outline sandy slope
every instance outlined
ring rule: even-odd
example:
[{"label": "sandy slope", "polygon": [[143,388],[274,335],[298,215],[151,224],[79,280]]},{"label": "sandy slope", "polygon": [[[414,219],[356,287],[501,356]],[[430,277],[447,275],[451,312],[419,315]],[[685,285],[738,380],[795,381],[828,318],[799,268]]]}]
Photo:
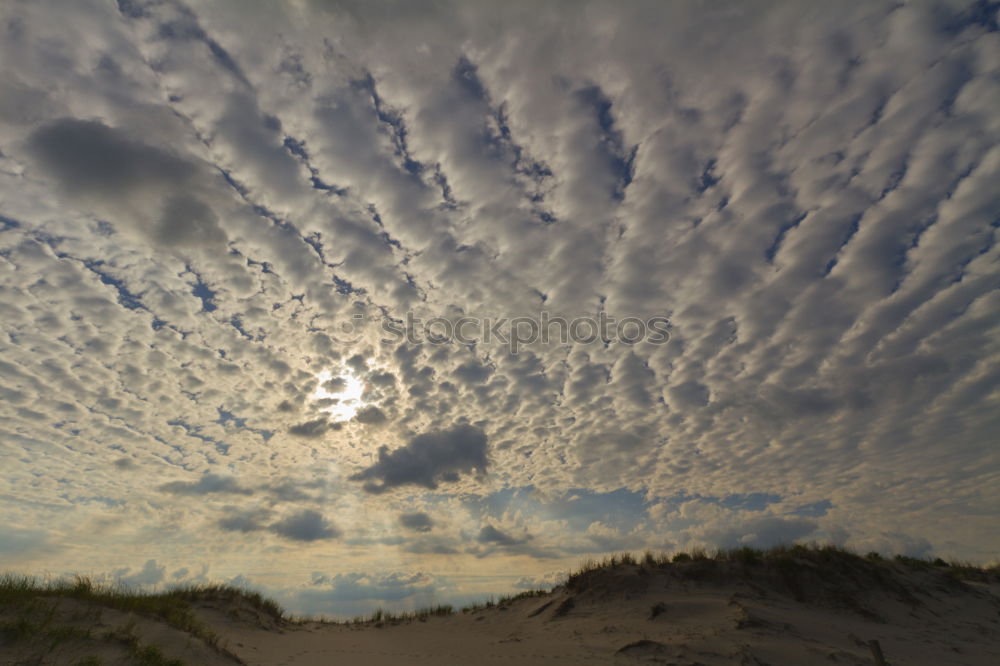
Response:
[{"label": "sandy slope", "polygon": [[[925,564],[871,563],[856,556],[812,554],[804,559],[786,556],[764,562],[702,561],[651,566],[625,565],[583,573],[545,596],[521,598],[492,608],[394,624],[354,625],[286,622],[240,596],[199,598],[192,606],[199,619],[221,637],[216,647],[152,618],[132,615],[72,599],[38,600],[38,610],[56,617],[47,627],[77,627],[91,632],[85,640],[65,636],[47,646],[51,636],[25,641],[0,640],[0,664],[77,664],[82,655],[98,656],[104,664],[155,663],[137,661],[134,645],[157,646],[165,659],[176,658],[187,664],[405,666],[409,664],[461,665],[516,664],[677,664],[747,664],[751,665],[874,664],[866,641],[878,639],[890,664],[1000,665],[1000,584],[994,574],[978,576],[978,581],[958,581],[953,572]],[[15,610],[0,608],[0,619],[9,624]]]},{"label": "sandy slope", "polygon": [[497,608],[394,625],[356,627],[311,623],[266,632],[215,612],[206,617],[228,639],[228,648],[249,664],[278,665],[364,664],[374,666],[416,664],[709,664],[873,664],[867,640],[878,639],[890,664],[1000,665],[1000,586],[958,583],[934,572],[897,571],[889,589],[865,589],[865,578],[846,591],[844,581],[816,583],[823,571],[799,577],[813,588],[797,595],[769,572],[757,577],[727,570],[695,580],[677,571],[628,567],[597,573],[576,590],[561,588],[546,597],[521,599]]},{"label": "sandy slope", "polygon": [[[156,648],[166,659],[178,659],[187,664],[205,666],[225,666],[239,663],[238,659],[212,647],[183,631],[174,628],[160,620],[79,601],[74,599],[40,599],[31,619],[51,618],[48,626],[53,633],[28,639],[17,640],[6,631],[0,638],[0,665],[6,665],[78,664],[85,658],[96,659],[102,664],[130,664],[138,661],[135,652],[144,648]],[[9,630],[24,614],[14,609],[0,607],[0,618],[5,630]],[[89,638],[82,639],[75,632],[89,632]]]}]

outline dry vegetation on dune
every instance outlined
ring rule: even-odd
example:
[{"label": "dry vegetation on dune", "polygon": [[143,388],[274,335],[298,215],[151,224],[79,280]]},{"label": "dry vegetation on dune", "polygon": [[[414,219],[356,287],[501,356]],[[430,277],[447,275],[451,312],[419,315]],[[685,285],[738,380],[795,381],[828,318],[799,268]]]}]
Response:
[{"label": "dry vegetation on dune", "polygon": [[52,663],[71,663],[86,666],[127,661],[144,666],[178,666],[188,662],[172,653],[171,645],[151,643],[146,636],[159,636],[168,644],[178,635],[184,636],[190,657],[204,658],[204,654],[221,663],[240,663],[223,645],[218,637],[199,617],[196,606],[211,605],[236,613],[250,609],[280,621],[284,612],[276,603],[254,592],[221,585],[189,586],[176,587],[164,592],[142,592],[123,585],[100,585],[81,575],[69,580],[45,581],[17,574],[3,574],[0,578],[0,633],[6,653],[19,664]]},{"label": "dry vegetation on dune", "polygon": [[716,550],[710,553],[704,550],[658,554],[648,551],[639,556],[626,552],[612,555],[600,561],[589,560],[567,578],[565,586],[571,589],[579,589],[594,572],[628,566],[644,568],[673,570],[688,578],[749,576],[766,572],[774,573],[791,585],[797,573],[814,572],[829,576],[848,575],[874,577],[876,584],[888,589],[892,587],[891,573],[903,569],[937,573],[954,580],[970,580],[982,582],[1000,582],[1000,564],[981,566],[965,562],[947,561],[940,558],[920,558],[898,555],[887,557],[873,551],[863,556],[849,549],[831,545],[813,545],[795,544],[763,549],[748,547]]},{"label": "dry vegetation on dune", "polygon": [[[862,556],[850,550],[830,545],[796,545],[762,549],[747,547],[717,550],[711,554],[703,550],[670,554],[647,552],[640,556],[624,553],[613,555],[601,561],[589,561],[568,577],[564,587],[570,592],[585,593],[599,587],[607,592],[616,588],[608,579],[616,570],[661,571],[684,581],[722,583],[738,581],[791,598],[799,602],[814,603],[846,609],[876,621],[882,620],[877,613],[866,606],[865,600],[872,595],[886,596],[911,606],[921,605],[920,593],[964,586],[964,581],[1000,583],[1000,565],[982,566],[933,558],[917,558],[900,555],[888,558],[874,552]],[[643,585],[641,577],[630,577],[630,586]]]},{"label": "dry vegetation on dune", "polygon": [[[837,547],[792,545],[763,550],[748,548],[668,554],[617,554],[600,561],[588,561],[553,590],[533,590],[455,609],[448,604],[401,614],[383,610],[342,623],[291,617],[275,602],[254,591],[223,585],[186,586],[155,592],[143,592],[120,585],[98,585],[83,577],[48,582],[12,573],[0,577],[0,662],[23,664],[52,663],[86,665],[128,663],[152,666],[162,665],[243,663],[215,629],[220,618],[254,632],[293,631],[303,626],[377,628],[420,622],[439,617],[479,616],[494,609],[525,609],[524,620],[553,621],[571,618],[593,604],[632,599],[648,608],[648,621],[667,613],[669,607],[657,597],[666,590],[717,586],[743,589],[762,598],[783,599],[848,615],[870,623],[885,623],[893,608],[920,610],[940,595],[978,595],[975,585],[1000,583],[1000,567],[896,556],[889,558],[873,553],[863,556]],[[545,597],[531,606],[532,597]]]}]

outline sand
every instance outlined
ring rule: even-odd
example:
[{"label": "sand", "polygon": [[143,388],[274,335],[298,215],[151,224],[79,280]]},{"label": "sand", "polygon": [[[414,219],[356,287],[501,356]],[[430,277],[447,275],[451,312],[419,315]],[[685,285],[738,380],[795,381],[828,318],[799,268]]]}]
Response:
[{"label": "sand", "polygon": [[[1000,665],[1000,582],[962,581],[931,568],[882,563],[875,573],[850,567],[832,571],[804,560],[791,571],[770,566],[749,567],[735,563],[691,563],[687,566],[649,567],[630,565],[595,571],[543,596],[521,598],[490,608],[395,623],[355,625],[277,620],[247,607],[206,600],[195,603],[197,615],[221,637],[218,651],[148,618],[137,618],[142,642],[161,645],[165,655],[193,664],[244,664],[265,666],[455,664],[585,665],[590,664],[747,664],[752,665],[875,664],[867,641],[878,640],[889,664]],[[83,653],[69,646],[37,663],[72,663]],[[120,654],[105,646],[105,663],[132,663]],[[19,663],[7,645],[0,647],[0,663]],[[105,611],[100,622],[112,627],[126,619]]]},{"label": "sand", "polygon": [[[799,601],[766,578],[722,575],[723,580],[691,580],[672,572],[625,567],[613,572],[599,572],[578,591],[561,588],[544,597],[520,599],[496,608],[404,623],[357,627],[310,623],[284,626],[279,632],[256,630],[238,621],[216,615],[211,622],[229,639],[229,648],[248,664],[275,665],[368,664],[372,666],[411,664],[680,664],[874,664],[868,641],[877,639],[889,664],[1000,665],[1000,585],[958,582],[942,577],[899,569],[900,590],[851,590],[855,601],[812,593],[810,601]],[[907,590],[919,590],[910,599]]]}]

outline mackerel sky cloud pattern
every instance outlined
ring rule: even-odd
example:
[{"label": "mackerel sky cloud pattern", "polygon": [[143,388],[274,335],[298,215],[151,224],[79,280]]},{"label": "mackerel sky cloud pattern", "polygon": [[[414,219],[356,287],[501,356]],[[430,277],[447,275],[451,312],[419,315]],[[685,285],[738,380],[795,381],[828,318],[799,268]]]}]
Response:
[{"label": "mackerel sky cloud pattern", "polygon": [[[860,549],[987,561],[1000,557],[995,515],[1000,502],[1000,247],[1000,34],[993,2],[502,2],[443,2],[85,0],[6,2],[0,10],[0,481],[0,554],[9,568],[105,574],[142,584],[201,579],[247,580],[272,592],[297,612],[352,613],[392,600],[405,607],[507,591],[519,580],[551,579],[584,557],[610,551],[769,544],[797,539],[831,541]],[[497,341],[386,341],[384,322],[540,317],[668,318],[669,342],[550,340],[510,348]]]}]

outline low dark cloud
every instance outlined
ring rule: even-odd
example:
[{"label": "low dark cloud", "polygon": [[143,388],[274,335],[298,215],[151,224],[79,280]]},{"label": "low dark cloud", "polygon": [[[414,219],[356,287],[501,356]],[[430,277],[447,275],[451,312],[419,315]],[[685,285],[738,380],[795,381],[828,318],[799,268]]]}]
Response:
[{"label": "low dark cloud", "polygon": [[367,406],[359,409],[354,418],[358,422],[367,425],[376,425],[384,423],[387,419],[387,418],[383,411],[376,406]]},{"label": "low dark cloud", "polygon": [[419,532],[428,532],[432,530],[433,526],[433,522],[431,518],[428,514],[421,512],[416,512],[412,513],[406,513],[400,514],[399,519],[400,524],[411,530]]},{"label": "low dark cloud", "polygon": [[140,467],[130,458],[124,457],[122,458],[116,459],[113,463],[116,468],[123,470],[134,470]]},{"label": "low dark cloud", "polygon": [[211,207],[196,197],[183,193],[170,196],[164,202],[159,222],[155,230],[154,239],[166,245],[215,245],[225,241],[226,236],[219,225],[218,217]]},{"label": "low dark cloud", "polygon": [[472,555],[478,558],[485,558],[499,552],[510,554],[519,554],[541,559],[565,556],[568,551],[559,545],[548,545],[540,542],[532,535],[526,532],[521,537],[517,537],[490,524],[486,524],[480,530],[474,539],[475,543],[469,544],[463,549],[465,553]]},{"label": "low dark cloud", "polygon": [[220,493],[249,495],[253,494],[253,490],[242,486],[232,477],[225,477],[211,473],[206,473],[197,482],[188,482],[176,481],[163,484],[157,488],[162,491],[178,495],[189,495],[193,496]]},{"label": "low dark cloud", "polygon": [[466,384],[479,384],[485,382],[489,377],[492,372],[492,369],[477,362],[471,361],[463,364],[452,371],[452,375]]},{"label": "low dark cloud", "polygon": [[343,391],[347,388],[347,383],[345,377],[336,376],[322,383],[322,388],[326,391],[332,393],[339,393]]},{"label": "low dark cloud", "polygon": [[466,473],[474,470],[485,471],[487,466],[487,437],[482,430],[474,426],[462,424],[449,430],[427,433],[416,436],[404,447],[390,451],[387,446],[379,447],[378,462],[353,476],[351,480],[364,481],[364,489],[371,493],[381,493],[403,485],[415,485],[431,489],[437,488],[440,482],[457,482],[460,473]]},{"label": "low dark cloud", "polygon": [[267,518],[267,512],[263,512],[258,510],[243,510],[232,507],[227,507],[230,511],[229,515],[219,520],[217,525],[223,530],[232,532],[247,533],[263,529],[265,527],[264,522]]},{"label": "low dark cloud", "polygon": [[395,385],[396,381],[395,375],[390,372],[381,372],[379,373],[373,373],[368,376],[366,380],[369,383],[380,388],[387,388]]},{"label": "low dark cloud", "polygon": [[325,416],[319,418],[291,426],[288,430],[289,434],[305,438],[316,438],[320,437],[328,431],[330,427],[329,422]]},{"label": "low dark cloud", "polygon": [[532,577],[526,576],[519,579],[512,585],[515,589],[528,590],[539,590],[537,589],[547,590],[557,585],[564,583],[567,577],[567,572],[553,572],[540,576]]},{"label": "low dark cloud", "polygon": [[711,532],[708,536],[712,543],[725,547],[747,546],[760,547],[769,547],[781,544],[789,544],[812,535],[820,527],[815,521],[804,518],[784,518],[772,516],[745,521],[736,526]]},{"label": "low dark cloud", "polygon": [[227,240],[217,214],[203,198],[209,176],[199,162],[181,157],[168,150],[145,143],[123,129],[108,126],[100,122],[73,118],[61,118],[40,127],[33,132],[27,142],[28,151],[41,171],[53,178],[67,195],[105,212],[117,210],[119,221],[136,228],[156,244],[169,247],[217,246]]},{"label": "low dark cloud", "polygon": [[402,548],[406,553],[421,554],[449,555],[460,553],[454,541],[444,537],[436,537],[430,536],[406,542]]},{"label": "low dark cloud", "polygon": [[139,571],[132,572],[130,569],[121,570],[117,572],[116,578],[123,584],[129,586],[141,586],[156,585],[164,580],[166,568],[164,565],[160,565],[155,559],[149,559]]},{"label": "low dark cloud", "polygon": [[901,554],[913,557],[926,557],[934,551],[934,546],[926,538],[893,531],[888,531],[872,537],[855,541],[855,547],[863,552],[874,551],[886,554]]},{"label": "low dark cloud", "polygon": [[139,142],[120,130],[95,121],[72,118],[62,118],[39,128],[29,138],[28,147],[43,169],[56,178],[63,188],[72,193],[98,194],[114,197],[149,184],[167,182],[181,185],[191,174],[191,167],[189,163],[161,149]]},{"label": "low dark cloud", "polygon": [[344,601],[353,601],[367,599],[383,601],[397,601],[421,592],[433,590],[433,578],[423,573],[394,572],[378,574],[354,573],[339,574],[330,576],[317,572],[311,578],[312,585],[319,589],[315,591],[331,600]]},{"label": "low dark cloud", "polygon": [[321,514],[314,510],[307,509],[291,515],[269,526],[270,531],[287,538],[298,541],[313,541],[336,538],[340,536],[340,531]]},{"label": "low dark cloud", "polygon": [[271,494],[275,499],[285,502],[297,502],[310,499],[314,496],[305,490],[314,490],[323,486],[324,482],[319,480],[309,481],[299,481],[292,479],[287,479],[269,484],[261,489]]},{"label": "low dark cloud", "polygon": [[524,543],[525,539],[516,539],[508,534],[499,530],[490,524],[482,527],[476,539],[479,543],[486,544],[492,544],[502,546],[515,546]]}]

